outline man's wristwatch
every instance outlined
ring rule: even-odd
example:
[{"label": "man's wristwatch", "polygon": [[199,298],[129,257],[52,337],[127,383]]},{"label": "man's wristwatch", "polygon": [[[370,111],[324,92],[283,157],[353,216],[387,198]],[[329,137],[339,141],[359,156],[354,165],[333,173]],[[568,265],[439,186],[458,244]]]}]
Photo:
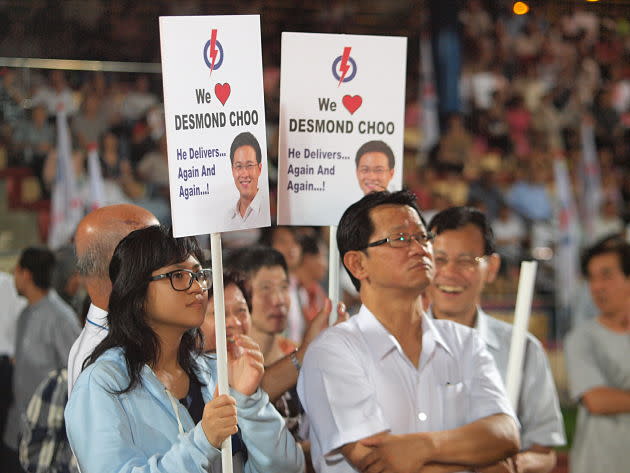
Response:
[{"label": "man's wristwatch", "polygon": [[290,353],[289,357],[292,363],[298,372],[300,371],[301,367],[302,366],[297,357],[296,354],[298,350],[297,348],[292,352]]}]

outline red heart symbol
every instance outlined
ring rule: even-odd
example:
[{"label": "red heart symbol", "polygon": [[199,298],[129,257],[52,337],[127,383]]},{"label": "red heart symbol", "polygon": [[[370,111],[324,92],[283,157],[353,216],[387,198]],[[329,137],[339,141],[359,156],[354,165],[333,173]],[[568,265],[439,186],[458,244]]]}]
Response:
[{"label": "red heart symbol", "polygon": [[224,106],[230,95],[231,91],[230,83],[226,83],[222,84],[217,83],[214,88],[215,94],[219,101],[220,101]]},{"label": "red heart symbol", "polygon": [[352,114],[362,105],[362,97],[358,95],[352,96],[346,95],[342,98],[342,102],[346,109]]}]

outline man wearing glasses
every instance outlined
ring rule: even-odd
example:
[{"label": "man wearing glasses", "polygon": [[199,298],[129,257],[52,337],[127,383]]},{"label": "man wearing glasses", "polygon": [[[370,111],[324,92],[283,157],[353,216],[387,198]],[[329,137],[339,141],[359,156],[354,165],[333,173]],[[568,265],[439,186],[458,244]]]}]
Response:
[{"label": "man wearing glasses", "polygon": [[337,241],[342,261],[359,293],[363,305],[358,314],[348,321],[329,329],[309,346],[298,383],[298,393],[310,421],[310,436],[314,469],[319,472],[391,471],[408,473],[469,471],[517,453],[519,447],[517,423],[491,356],[473,330],[452,322],[432,320],[421,311],[420,296],[433,279],[432,237],[427,231],[412,193],[371,192],[346,210],[338,226]]},{"label": "man wearing glasses", "polygon": [[[430,222],[429,229],[435,234],[434,251],[435,277],[428,290],[432,314],[435,318],[450,320],[476,329],[491,354],[504,381],[506,377],[512,333],[512,325],[502,322],[487,315],[480,307],[481,295],[486,284],[494,280],[500,265],[499,255],[495,251],[494,237],[489,223],[483,213],[471,207],[452,207],[437,214]],[[528,333],[523,366],[523,374],[518,406],[516,410],[521,427],[521,452],[498,463],[484,468],[483,472],[502,472],[525,471],[537,473],[546,473],[552,470],[557,462],[554,447],[565,445],[565,434],[556,389],[547,358],[540,342]]]},{"label": "man wearing glasses", "polygon": [[360,187],[365,195],[371,192],[388,190],[388,186],[394,174],[395,162],[394,154],[389,146],[381,140],[374,140],[366,143],[361,146],[357,152],[355,157],[357,179]]},{"label": "man wearing glasses", "polygon": [[239,193],[239,197],[234,206],[229,209],[229,221],[234,225],[234,229],[258,227],[264,225],[263,199],[259,187],[258,181],[262,171],[262,155],[260,145],[252,133],[244,132],[236,136],[230,148],[230,156],[232,173],[236,187]]}]

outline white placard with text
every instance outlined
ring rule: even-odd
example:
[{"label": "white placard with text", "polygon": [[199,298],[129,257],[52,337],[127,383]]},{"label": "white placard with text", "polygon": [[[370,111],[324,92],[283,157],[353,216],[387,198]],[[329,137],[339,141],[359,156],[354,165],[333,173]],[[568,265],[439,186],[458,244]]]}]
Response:
[{"label": "white placard with text", "polygon": [[282,33],[278,198],[278,223],[292,225],[336,225],[345,209],[366,193],[376,190],[400,190],[402,184],[406,57],[406,38],[306,33]]},{"label": "white placard with text", "polygon": [[260,29],[259,15],[237,16],[189,16],[163,17],[159,18],[171,205],[174,235],[178,237],[260,227],[270,225],[266,133],[264,107]]}]

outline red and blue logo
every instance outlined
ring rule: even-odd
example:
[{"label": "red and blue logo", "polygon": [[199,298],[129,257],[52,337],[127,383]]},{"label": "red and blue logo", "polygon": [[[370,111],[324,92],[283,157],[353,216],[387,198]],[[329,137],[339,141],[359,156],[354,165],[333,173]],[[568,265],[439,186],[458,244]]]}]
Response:
[{"label": "red and blue logo", "polygon": [[221,44],[217,39],[217,29],[211,29],[211,38],[205,43],[203,53],[204,61],[212,74],[212,71],[220,68],[223,62],[224,55],[223,48]]},{"label": "red and blue logo", "polygon": [[357,72],[357,66],[355,60],[350,55],[351,51],[351,47],[344,47],[343,54],[335,59],[332,64],[332,71],[333,77],[338,81],[338,86],[349,81],[353,80]]}]

